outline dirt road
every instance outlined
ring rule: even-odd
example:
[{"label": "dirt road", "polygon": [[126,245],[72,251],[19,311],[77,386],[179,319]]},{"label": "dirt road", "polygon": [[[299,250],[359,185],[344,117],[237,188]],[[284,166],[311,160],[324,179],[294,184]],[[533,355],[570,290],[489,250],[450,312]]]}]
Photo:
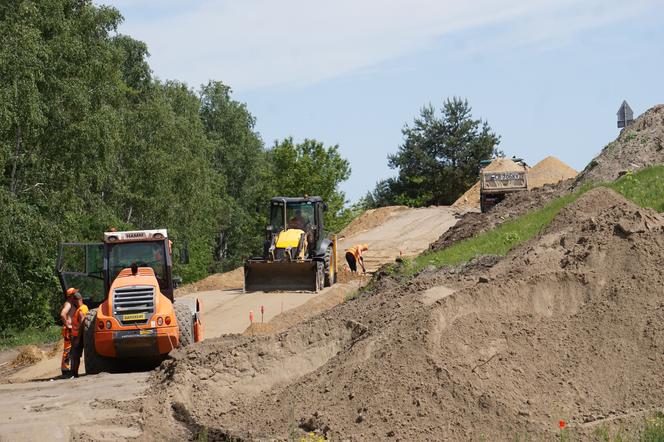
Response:
[{"label": "dirt road", "polygon": [[411,209],[397,207],[388,212],[379,225],[356,233],[346,238],[340,239],[339,254],[340,265],[345,262],[343,251],[354,244],[365,243],[369,244],[369,250],[364,256],[365,264],[368,271],[372,271],[386,263],[393,262],[400,253],[406,257],[415,256],[427,249],[430,244],[457,222],[453,211],[447,207],[434,207]]},{"label": "dirt road", "polygon": [[[13,384],[0,385],[0,440],[33,440],[41,438],[51,440],[67,440],[78,437],[100,440],[123,440],[141,434],[137,428],[126,428],[118,418],[120,409],[124,413],[133,413],[126,401],[140,396],[146,388],[147,373],[106,374],[65,381],[61,380],[49,381],[59,372],[59,358],[54,357],[13,373],[6,379]],[[254,311],[254,322],[261,322],[260,306],[264,306],[265,315],[263,319],[266,323],[283,312],[298,312],[287,320],[302,320],[324,308],[329,308],[357,288],[357,282],[339,284],[316,295],[309,293],[267,293],[261,292],[241,294],[241,278],[212,276],[210,280],[197,283],[192,290],[199,290],[182,296],[196,296],[203,300],[205,336],[211,338],[230,333],[243,333],[249,326],[249,310]],[[360,217],[351,229],[352,234],[340,239],[339,264],[343,265],[345,248],[358,243],[368,243],[370,248],[364,259],[368,270],[374,270],[384,263],[391,262],[401,253],[406,257],[418,254],[456,222],[453,211],[445,207],[414,209],[399,207],[374,210],[373,216],[379,215],[380,222],[366,222],[366,218]]]}]

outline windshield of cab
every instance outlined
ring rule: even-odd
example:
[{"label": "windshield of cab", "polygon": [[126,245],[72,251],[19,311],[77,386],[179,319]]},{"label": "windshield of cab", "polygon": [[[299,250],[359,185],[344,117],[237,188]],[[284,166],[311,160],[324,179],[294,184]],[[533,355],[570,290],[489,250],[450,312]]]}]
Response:
[{"label": "windshield of cab", "polygon": [[110,281],[112,282],[123,269],[128,268],[134,263],[139,267],[152,267],[159,282],[160,287],[163,288],[166,263],[165,246],[163,241],[154,241],[152,242],[146,242],[120,243],[110,245],[109,256],[109,265]]},{"label": "windshield of cab", "polygon": [[[315,224],[314,205],[310,202],[295,202],[286,204],[286,213],[287,229],[296,229],[307,230],[310,226]],[[284,218],[283,213],[284,203],[273,202],[271,207],[271,224],[275,232],[284,229]]]}]

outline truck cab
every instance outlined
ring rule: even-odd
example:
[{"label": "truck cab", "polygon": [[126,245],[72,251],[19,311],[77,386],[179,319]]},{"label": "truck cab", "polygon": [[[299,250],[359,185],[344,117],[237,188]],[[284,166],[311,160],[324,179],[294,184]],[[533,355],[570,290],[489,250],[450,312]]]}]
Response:
[{"label": "truck cab", "polygon": [[499,158],[493,161],[486,161],[481,163],[483,167],[480,172],[480,209],[483,214],[499,203],[509,194],[516,192],[528,190],[528,184],[527,175],[528,167],[522,159],[512,158],[511,160]]}]

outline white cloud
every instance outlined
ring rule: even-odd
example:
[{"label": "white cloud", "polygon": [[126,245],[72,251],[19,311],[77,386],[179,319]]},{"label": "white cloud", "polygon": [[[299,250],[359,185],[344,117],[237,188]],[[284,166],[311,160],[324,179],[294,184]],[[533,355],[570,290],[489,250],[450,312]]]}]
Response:
[{"label": "white cloud", "polygon": [[622,0],[586,0],[581,6],[577,0],[478,0],[463,2],[456,0],[340,0],[333,1],[297,0],[281,0],[203,1],[195,2],[143,0],[100,0],[116,7],[127,16],[121,31],[146,42],[152,55],[150,63],[159,78],[178,78],[195,87],[211,78],[221,80],[237,89],[251,89],[275,85],[302,85],[336,77],[430,47],[439,38],[455,32],[487,28],[501,28],[499,40],[492,39],[493,33],[478,33],[469,43],[475,51],[498,45],[517,45],[568,39],[586,29],[619,21],[649,5],[655,5],[657,0],[635,0],[625,7]]}]

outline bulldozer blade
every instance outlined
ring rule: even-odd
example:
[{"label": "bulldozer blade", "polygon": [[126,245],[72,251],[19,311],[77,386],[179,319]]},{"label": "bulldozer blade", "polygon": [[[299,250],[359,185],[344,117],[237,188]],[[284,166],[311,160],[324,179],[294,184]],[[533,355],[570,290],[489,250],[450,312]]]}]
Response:
[{"label": "bulldozer blade", "polygon": [[244,288],[245,292],[258,291],[308,291],[317,292],[318,286],[317,263],[312,261],[296,262],[277,262],[255,261],[248,261],[245,265],[245,273]]}]

